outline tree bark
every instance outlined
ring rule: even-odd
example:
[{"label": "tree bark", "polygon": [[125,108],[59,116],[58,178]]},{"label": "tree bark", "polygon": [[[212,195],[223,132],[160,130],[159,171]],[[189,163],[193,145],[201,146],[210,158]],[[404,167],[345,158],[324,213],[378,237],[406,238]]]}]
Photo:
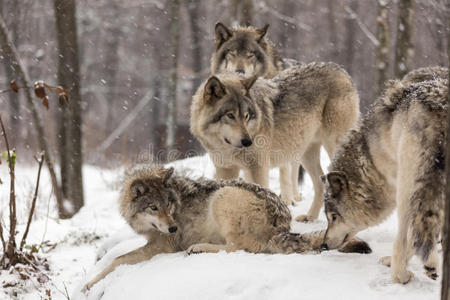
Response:
[{"label": "tree bark", "polygon": [[119,7],[118,0],[110,0],[105,6],[106,19],[104,23],[106,27],[105,42],[105,53],[106,51],[104,62],[104,78],[106,82],[106,86],[109,87],[105,95],[105,99],[108,99],[107,108],[107,112],[105,128],[106,130],[110,130],[113,126],[114,116],[114,101],[115,97],[114,92],[117,85],[116,77],[119,61],[119,53],[120,37],[121,31],[119,21]]},{"label": "tree bark", "polygon": [[[49,150],[47,138],[46,138],[39,114],[35,105],[30,89],[23,89],[28,106],[31,112],[34,128],[35,128],[40,149],[45,152],[45,159],[49,172],[57,203],[59,215],[61,218],[65,217],[65,210],[63,204],[63,196],[58,183],[53,164],[53,161]],[[16,63],[16,73],[18,77],[18,81],[25,85],[30,84],[30,80],[25,68],[20,60],[18,52],[11,40],[6,26],[2,16],[0,14],[0,38],[1,54],[5,57],[11,57]]]},{"label": "tree bark", "polygon": [[414,56],[414,48],[412,42],[413,17],[414,13],[413,0],[399,0],[398,5],[398,12],[397,33],[395,51],[395,62],[394,73],[397,78],[401,78],[408,73],[411,69],[412,60]]},{"label": "tree bark", "polygon": [[[349,16],[346,20],[346,25],[347,31],[346,36],[346,40],[345,44],[347,47],[345,58],[346,67],[348,72],[352,75],[354,74],[354,67],[355,53],[356,31],[357,21],[353,18]],[[351,0],[350,7],[355,14],[357,14],[358,8],[358,0]]]},{"label": "tree bark", "polygon": [[327,2],[328,8],[328,29],[330,37],[330,60],[336,62],[340,62],[339,54],[338,41],[338,36],[336,32],[336,19],[335,21],[336,16],[335,11],[336,7],[335,4],[335,0],[328,0],[328,4]]},{"label": "tree bark", "polygon": [[201,34],[201,30],[199,22],[200,18],[200,14],[201,0],[190,0],[188,4],[188,9],[190,24],[191,33],[192,41],[192,66],[194,73],[194,78],[192,84],[191,95],[195,95],[194,94],[201,83],[202,59]]},{"label": "tree bark", "polygon": [[179,0],[170,0],[170,14],[171,18],[170,31],[170,70],[169,87],[168,102],[167,106],[168,110],[166,126],[167,126],[167,135],[166,146],[168,153],[167,157],[169,158],[172,151],[175,150],[175,142],[177,122],[177,73],[178,63],[179,41],[180,27],[179,23],[180,15],[180,4]]},{"label": "tree bark", "polygon": [[70,97],[70,111],[66,111],[68,123],[62,122],[61,130],[65,130],[65,148],[61,149],[67,156],[62,155],[61,166],[67,167],[67,173],[60,174],[66,177],[67,182],[66,189],[68,200],[71,205],[67,218],[73,216],[84,204],[84,197],[82,179],[82,127],[80,84],[79,64],[76,19],[76,9],[75,0],[54,0],[58,49],[58,78],[59,84],[63,86],[68,90]]},{"label": "tree bark", "polygon": [[[10,142],[13,148],[17,149],[20,145],[18,144],[20,141],[21,128],[19,120],[20,112],[20,104],[19,100],[20,98],[17,93],[9,93],[7,97],[9,98],[8,104],[10,109],[9,122],[11,129],[13,133],[10,137]],[[6,61],[4,65],[6,77],[9,83],[10,82],[15,79],[14,67],[17,63],[10,57],[5,57]],[[12,22],[13,26],[10,29],[11,39],[15,45],[17,42],[17,22]],[[5,1],[0,0],[0,13],[3,17],[6,23],[5,15],[7,15]],[[16,18],[20,18],[20,12],[17,8],[19,7],[15,5],[12,13]]]},{"label": "tree bark", "polygon": [[[443,266],[442,279],[441,300],[450,300],[450,145],[449,141],[450,133],[450,80],[448,84],[447,103],[447,134],[446,157],[446,182],[445,201],[444,224],[443,235],[442,239],[443,253]],[[448,42],[448,47],[447,51],[449,62],[450,64],[450,31],[447,32]],[[450,3],[447,2],[447,10],[449,16],[450,14]],[[450,18],[447,18],[448,25],[450,26]],[[449,79],[450,77],[450,70],[449,72]]]},{"label": "tree bark", "polygon": [[249,26],[253,25],[253,14],[254,16],[253,1],[251,0],[242,0],[241,3],[242,7],[241,12],[240,25],[243,26]]},{"label": "tree bark", "polygon": [[375,63],[377,72],[377,82],[376,86],[375,95],[380,95],[384,88],[385,83],[389,77],[390,53],[390,31],[388,9],[387,7],[388,1],[384,0],[377,0],[377,6],[376,29],[376,37],[379,43],[376,50],[376,59]]}]

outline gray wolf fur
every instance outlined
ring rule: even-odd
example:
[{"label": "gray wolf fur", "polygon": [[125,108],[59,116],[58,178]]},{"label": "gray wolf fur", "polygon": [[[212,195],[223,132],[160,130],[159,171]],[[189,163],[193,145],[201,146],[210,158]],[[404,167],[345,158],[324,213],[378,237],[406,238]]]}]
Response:
[{"label": "gray wolf fur", "polygon": [[[391,267],[391,274],[394,281],[406,284],[413,275],[407,268],[408,261],[415,253],[422,259],[426,273],[431,279],[436,279],[438,266],[437,244],[443,221],[444,175],[445,163],[444,155],[447,142],[446,132],[447,100],[448,80],[439,78],[429,81],[423,81],[417,79],[391,82],[384,95],[378,99],[357,127],[349,132],[335,154],[328,175],[321,177],[325,183],[325,211],[329,222],[323,248],[335,249],[359,231],[378,224],[385,220],[397,206],[398,230],[393,249],[392,257],[383,257],[381,262]],[[406,77],[412,78],[416,71]]]},{"label": "gray wolf fur", "polygon": [[[300,64],[296,60],[290,59],[282,59],[271,41],[267,37],[268,24],[259,29],[252,27],[244,27],[230,28],[221,23],[217,23],[215,27],[215,36],[216,46],[211,59],[211,73],[216,74],[234,72],[242,74],[247,77],[252,76],[263,77],[267,79],[271,79],[284,69]],[[299,182],[303,180],[304,171],[302,167],[299,168]],[[298,199],[300,201],[300,194]]]},{"label": "gray wolf fur", "polygon": [[425,67],[416,69],[408,73],[402,78],[402,82],[403,84],[416,83],[426,81],[441,79],[446,79],[448,80],[449,73],[448,72],[448,68],[437,66],[433,66],[435,67]]},{"label": "gray wolf fur", "polygon": [[321,196],[323,192],[323,185],[319,177],[323,174],[320,164],[320,147],[323,146],[331,157],[340,139],[357,121],[359,114],[359,97],[351,79],[345,71],[334,63],[312,63],[287,69],[270,80],[262,78],[243,78],[235,74],[220,74],[211,77],[199,87],[191,106],[191,131],[207,150],[216,168],[216,177],[220,179],[232,179],[238,177],[240,169],[243,169],[246,180],[268,188],[269,182],[268,178],[269,168],[280,167],[281,198],[287,204],[291,204],[298,196],[297,182],[298,168],[300,163],[312,177],[315,194],[313,203],[307,214],[298,217],[299,222],[316,219],[322,205]]},{"label": "gray wolf fur", "polygon": [[[204,179],[195,180],[173,174],[173,168],[166,169],[143,165],[134,168],[127,174],[120,198],[120,212],[132,228],[148,240],[146,245],[113,260],[111,264],[86,285],[87,290],[121,264],[134,264],[150,259],[157,254],[184,251],[190,253],[244,250],[255,253],[301,253],[318,250],[324,236],[324,231],[305,234],[289,234],[291,217],[288,207],[273,193],[259,186],[239,181],[216,181]],[[340,250],[350,252],[368,253],[372,251],[364,241],[353,240]]]}]

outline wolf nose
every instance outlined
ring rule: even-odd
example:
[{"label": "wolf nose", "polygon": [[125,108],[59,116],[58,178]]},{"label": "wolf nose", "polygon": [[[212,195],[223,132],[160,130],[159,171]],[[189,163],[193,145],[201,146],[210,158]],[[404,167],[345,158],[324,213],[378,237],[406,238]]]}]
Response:
[{"label": "wolf nose", "polygon": [[250,139],[246,138],[241,140],[241,144],[245,147],[248,147],[252,145],[252,141]]},{"label": "wolf nose", "polygon": [[173,233],[177,231],[177,227],[175,226],[171,226],[172,227],[169,227],[168,231],[170,232],[168,233]]},{"label": "wolf nose", "polygon": [[329,249],[327,244],[326,243],[322,243],[320,246],[320,249],[323,251],[328,251]]},{"label": "wolf nose", "polygon": [[240,74],[244,74],[246,72],[242,69],[236,69],[235,72]]}]

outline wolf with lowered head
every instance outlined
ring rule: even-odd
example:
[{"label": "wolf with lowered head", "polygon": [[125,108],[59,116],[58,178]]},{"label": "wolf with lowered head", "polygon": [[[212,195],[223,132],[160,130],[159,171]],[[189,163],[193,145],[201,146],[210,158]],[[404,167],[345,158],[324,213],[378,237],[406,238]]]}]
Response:
[{"label": "wolf with lowered head", "polygon": [[329,173],[322,177],[326,188],[324,199],[328,226],[322,249],[332,249],[338,247],[360,231],[380,223],[388,217],[397,206],[398,230],[391,257],[381,258],[382,263],[391,267],[392,280],[401,283],[407,283],[413,275],[407,268],[408,262],[415,253],[422,259],[426,273],[432,280],[437,278],[439,262],[437,248],[438,239],[443,223],[445,148],[447,144],[446,128],[447,104],[446,100],[448,81],[437,76],[434,80],[424,81],[419,79],[433,71],[428,69],[413,73],[406,80],[391,82],[384,95],[376,101],[368,114],[355,129],[349,132],[333,158]]},{"label": "wolf with lowered head", "polygon": [[[134,264],[150,259],[157,254],[184,251],[191,253],[245,250],[254,253],[300,253],[319,250],[325,231],[305,234],[289,234],[291,218],[288,208],[275,194],[259,186],[241,181],[218,181],[203,179],[193,180],[187,177],[175,175],[172,168],[167,169],[141,164],[127,173],[120,198],[120,213],[134,230],[145,237],[148,243],[142,247],[114,259],[112,263],[87,284],[85,288],[90,288],[121,264]],[[352,252],[367,253],[371,250],[364,241],[354,240],[342,247],[341,252]]]},{"label": "wolf with lowered head", "polygon": [[292,67],[283,71],[271,80],[253,77],[245,78],[233,73],[216,75],[211,77],[199,87],[191,106],[191,131],[207,150],[216,168],[216,178],[229,179],[237,178],[242,168],[247,181],[259,184],[264,187],[269,186],[268,176],[270,168],[280,167],[281,198],[287,204],[292,204],[298,195],[297,182],[299,164],[303,166],[312,178],[315,194],[313,203],[307,214],[299,217],[298,220],[305,221],[316,219],[322,205],[321,196],[323,192],[323,186],[319,177],[323,174],[320,164],[320,147],[324,146],[330,157],[340,139],[355,123],[359,115],[359,98],[351,79],[345,71],[334,63],[312,63],[307,65]]}]

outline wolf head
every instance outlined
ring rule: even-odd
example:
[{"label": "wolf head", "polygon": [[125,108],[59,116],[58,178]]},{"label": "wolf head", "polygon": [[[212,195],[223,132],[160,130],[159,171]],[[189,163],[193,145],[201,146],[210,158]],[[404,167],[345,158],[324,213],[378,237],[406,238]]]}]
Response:
[{"label": "wolf head", "polygon": [[144,234],[151,230],[157,230],[163,233],[174,233],[178,230],[174,218],[174,214],[180,200],[179,196],[174,190],[170,188],[169,183],[173,173],[173,168],[166,169],[162,168],[155,168],[147,166],[141,166],[132,170],[126,181],[122,191],[120,203],[122,214],[130,225],[137,233]]},{"label": "wolf head", "polygon": [[249,78],[245,78],[232,74],[229,76],[212,76],[200,87],[195,96],[191,118],[191,130],[202,142],[210,145],[214,145],[214,148],[234,148],[241,149],[251,147],[255,137],[259,132],[262,125],[263,112],[260,104],[251,97],[249,91],[257,79],[255,76]]},{"label": "wolf head", "polygon": [[366,227],[362,224],[359,224],[355,215],[356,211],[356,208],[352,206],[352,194],[346,174],[344,172],[334,171],[320,177],[322,181],[325,185],[324,200],[325,213],[328,221],[328,226],[325,234],[324,241],[321,247],[324,250],[334,249],[338,248],[351,239],[359,231]]},{"label": "wolf head", "polygon": [[213,74],[229,72],[234,72],[242,74],[246,76],[250,76],[254,75],[269,78],[273,77],[276,70],[281,68],[282,61],[269,42],[265,38],[269,25],[266,25],[262,28],[258,29],[251,27],[228,28],[221,23],[217,23],[215,27],[215,31],[216,49],[211,60],[211,70]]}]

